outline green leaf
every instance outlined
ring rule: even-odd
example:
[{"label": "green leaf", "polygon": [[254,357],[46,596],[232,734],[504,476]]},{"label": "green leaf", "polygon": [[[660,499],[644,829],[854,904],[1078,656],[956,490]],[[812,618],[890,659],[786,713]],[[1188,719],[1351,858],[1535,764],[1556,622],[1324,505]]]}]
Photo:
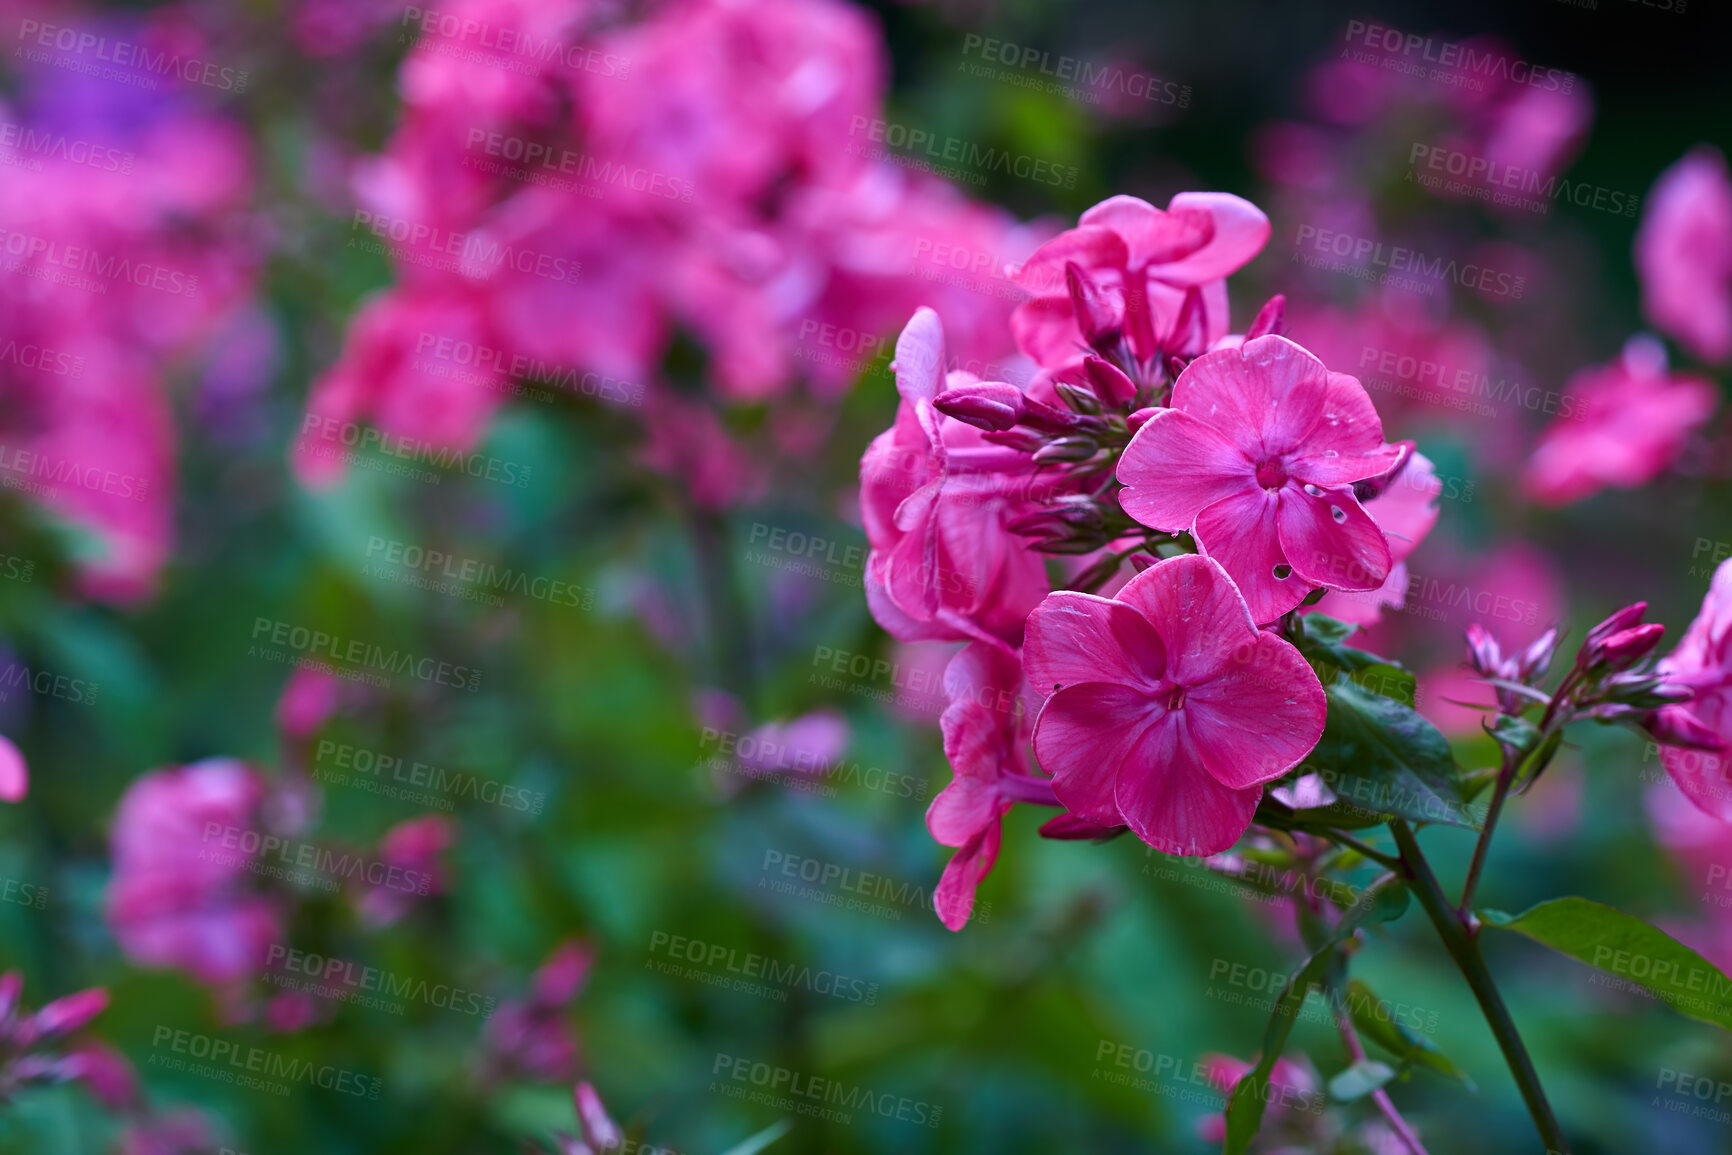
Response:
[{"label": "green leaf", "polygon": [[1406,887],[1393,875],[1386,875],[1370,886],[1345,912],[1327,940],[1305,961],[1282,991],[1272,1010],[1257,1065],[1240,1079],[1229,1096],[1225,1113],[1227,1132],[1223,1155],[1244,1155],[1259,1130],[1270,1085],[1270,1077],[1310,988],[1328,984],[1328,974],[1339,944],[1366,925],[1398,919],[1410,903]]},{"label": "green leaf", "polygon": [[1520,933],[1556,951],[1644,989],[1683,1014],[1714,1025],[1732,1028],[1732,980],[1693,950],[1646,922],[1600,903],[1578,897],[1566,897],[1541,903],[1516,916],[1489,909],[1477,914],[1486,925]]},{"label": "green leaf", "polygon": [[1341,644],[1358,628],[1314,612],[1302,617],[1298,646],[1325,685],[1346,681],[1378,695],[1393,699],[1411,707],[1416,703],[1416,679],[1410,671],[1377,655]]},{"label": "green leaf", "polygon": [[1354,979],[1348,985],[1346,992],[1340,996],[1351,1020],[1363,1038],[1372,1041],[1398,1059],[1405,1066],[1425,1066],[1445,1076],[1459,1081],[1469,1090],[1475,1089],[1471,1078],[1422,1034],[1402,1020],[1402,1013],[1394,1006],[1381,999],[1362,980]]},{"label": "green leaf", "polygon": [[1518,757],[1525,754],[1536,746],[1540,738],[1540,731],[1535,725],[1523,718],[1500,713],[1487,731],[1498,743],[1516,753]]},{"label": "green leaf", "polygon": [[1396,1071],[1385,1064],[1371,1060],[1360,1060],[1329,1080],[1328,1089],[1331,1096],[1339,1102],[1352,1102],[1376,1091],[1395,1077]]},{"label": "green leaf", "polygon": [[721,1155],[755,1155],[786,1134],[792,1129],[792,1121],[783,1119],[724,1151]]},{"label": "green leaf", "polygon": [[1329,710],[1323,737],[1300,770],[1317,772],[1338,798],[1335,803],[1385,818],[1398,817],[1420,822],[1480,828],[1480,813],[1469,804],[1470,794],[1447,741],[1428,721],[1411,708],[1349,682],[1338,681],[1325,687]]}]

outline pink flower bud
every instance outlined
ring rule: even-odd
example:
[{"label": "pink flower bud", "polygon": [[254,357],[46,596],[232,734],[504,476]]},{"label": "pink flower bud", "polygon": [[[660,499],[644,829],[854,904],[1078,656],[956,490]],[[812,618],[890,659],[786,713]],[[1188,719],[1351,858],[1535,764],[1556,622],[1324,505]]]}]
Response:
[{"label": "pink flower bud", "polygon": [[574,1088],[574,1100],[577,1112],[586,1133],[586,1138],[604,1150],[620,1147],[624,1140],[623,1132],[608,1114],[596,1090],[590,1083],[580,1082]]},{"label": "pink flower bud", "polygon": [[1101,357],[1090,354],[1084,361],[1083,372],[1085,379],[1095,392],[1108,406],[1117,407],[1129,404],[1135,397],[1137,391],[1135,385],[1127,375],[1115,365]]},{"label": "pink flower bud", "polygon": [[1113,837],[1127,830],[1125,826],[1108,826],[1097,824],[1068,813],[1064,813],[1050,819],[1038,828],[1040,837],[1052,840],[1100,840]]},{"label": "pink flower bud", "polygon": [[37,1012],[26,1031],[35,1039],[46,1039],[76,1031],[108,1007],[109,997],[105,989],[98,987],[78,992],[47,1004]]},{"label": "pink flower bud", "polygon": [[1127,426],[1133,433],[1139,429],[1160,410],[1156,407],[1144,407],[1130,414],[1127,420]]},{"label": "pink flower bud", "polygon": [[1650,623],[1619,631],[1606,638],[1597,657],[1613,669],[1623,670],[1639,661],[1654,649],[1665,632],[1664,626],[1658,623]]},{"label": "pink flower bud", "polygon": [[1578,665],[1586,668],[1594,664],[1599,647],[1614,634],[1632,627],[1640,621],[1647,607],[1646,601],[1639,601],[1620,609],[1589,630],[1578,653]]},{"label": "pink flower bud", "polygon": [[982,382],[945,390],[934,397],[933,404],[940,412],[981,429],[992,431],[1008,430],[1018,423],[1024,413],[1024,394],[1014,386],[1000,382]]},{"label": "pink flower bud", "polygon": [[19,802],[25,797],[28,787],[28,771],[26,761],[15,745],[4,736],[0,736],[0,801]]},{"label": "pink flower bud", "polygon": [[1718,734],[1698,720],[1688,706],[1674,705],[1655,710],[1643,719],[1643,725],[1659,744],[1711,751],[1723,750],[1725,743]]},{"label": "pink flower bud", "polygon": [[1484,677],[1501,677],[1503,673],[1501,650],[1497,641],[1483,626],[1476,622],[1468,625],[1465,630],[1469,653],[1469,660],[1474,671]]}]

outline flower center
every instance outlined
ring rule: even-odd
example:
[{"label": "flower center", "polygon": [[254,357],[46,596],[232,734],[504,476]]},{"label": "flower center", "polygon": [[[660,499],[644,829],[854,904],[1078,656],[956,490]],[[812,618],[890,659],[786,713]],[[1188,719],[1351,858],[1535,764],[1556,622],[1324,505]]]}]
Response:
[{"label": "flower center", "polygon": [[1166,707],[1168,711],[1176,711],[1183,708],[1185,701],[1185,689],[1181,686],[1173,686],[1169,692]]},{"label": "flower center", "polygon": [[1280,459],[1269,459],[1258,464],[1256,472],[1256,479],[1259,486],[1267,490],[1272,490],[1281,488],[1287,480],[1287,475]]}]

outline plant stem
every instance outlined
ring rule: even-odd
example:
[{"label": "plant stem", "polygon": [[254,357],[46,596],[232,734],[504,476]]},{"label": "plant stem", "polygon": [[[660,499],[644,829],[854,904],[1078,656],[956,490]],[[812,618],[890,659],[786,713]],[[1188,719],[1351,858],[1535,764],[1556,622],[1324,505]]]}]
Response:
[{"label": "plant stem", "polygon": [[[1418,1135],[1399,1112],[1383,1088],[1379,1088],[1371,1094],[1374,1103],[1397,1136],[1413,1155],[1428,1155]],[[1351,1063],[1363,1062],[1368,1056],[1344,1007],[1336,1005],[1336,1022]]]},{"label": "plant stem", "polygon": [[1484,863],[1487,857],[1491,838],[1506,799],[1515,779],[1518,763],[1508,748],[1502,748],[1502,763],[1466,878],[1458,908],[1459,920],[1470,929],[1475,925],[1470,919],[1473,899]]},{"label": "plant stem", "polygon": [[1406,821],[1395,819],[1389,824],[1401,854],[1403,876],[1431,919],[1446,948],[1470,986],[1510,1068],[1529,1111],[1549,1153],[1568,1155],[1569,1149],[1566,1138],[1544,1094],[1537,1073],[1504,1002],[1480,954],[1477,938],[1470,937],[1459,913],[1450,905]]}]

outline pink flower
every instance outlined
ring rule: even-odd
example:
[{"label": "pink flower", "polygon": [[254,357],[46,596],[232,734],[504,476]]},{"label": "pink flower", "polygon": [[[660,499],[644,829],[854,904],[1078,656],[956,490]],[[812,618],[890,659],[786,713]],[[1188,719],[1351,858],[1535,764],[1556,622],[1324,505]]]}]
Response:
[{"label": "pink flower", "polygon": [[974,642],[957,654],[945,671],[945,688],[949,703],[940,720],[945,752],[956,776],[934,799],[927,812],[927,827],[938,844],[959,848],[946,867],[933,898],[940,919],[950,930],[960,930],[970,917],[977,887],[993,867],[1000,848],[1002,816],[1018,801],[1051,794],[1051,784],[1029,775],[1027,751],[1031,714],[1038,701],[1024,683],[1022,664],[1014,652],[999,644]]},{"label": "pink flower", "polygon": [[1709,362],[1722,363],[1732,354],[1732,186],[1722,154],[1712,146],[1702,145],[1663,172],[1650,192],[1635,244],[1635,262],[1642,286],[1644,314],[1655,326],[1678,339],[1688,349]]},{"label": "pink flower", "polygon": [[1284,337],[1269,335],[1192,360],[1173,385],[1172,408],[1158,411],[1135,435],[1118,465],[1123,510],[1142,523],[1169,532],[1190,531],[1203,553],[1219,561],[1241,589],[1257,623],[1269,622],[1299,605],[1314,587],[1373,591],[1387,580],[1393,560],[1383,533],[1355,498],[1352,483],[1386,473],[1400,457],[1397,448],[1383,444],[1381,423],[1369,397],[1354,377],[1328,371],[1319,359]]},{"label": "pink flower", "polygon": [[1696,744],[1718,738],[1724,745],[1732,745],[1732,559],[1719,565],[1698,614],[1675,647],[1655,668],[1669,683],[1694,690],[1693,700],[1659,709],[1655,731],[1661,740],[1660,757],[1670,777],[1684,796],[1705,813],[1732,823],[1732,756],[1725,750],[1712,750],[1665,744],[1667,733],[1696,736]]},{"label": "pink flower", "polygon": [[1229,320],[1225,278],[1245,265],[1262,249],[1271,228],[1262,210],[1234,195],[1222,193],[1181,193],[1163,211],[1134,196],[1114,196],[1083,213],[1077,226],[1042,246],[1021,267],[1014,280],[1034,297],[1017,309],[1012,321],[1019,347],[1042,366],[1057,369],[1079,362],[1093,342],[1079,322],[1066,268],[1074,264],[1121,326],[1132,356],[1145,363],[1160,354],[1189,355],[1200,353],[1227,332]]},{"label": "pink flower", "polygon": [[11,802],[21,801],[28,792],[28,766],[22,754],[9,739],[0,735],[0,801]]},{"label": "pink flower", "polygon": [[578,1066],[578,1043],[566,1017],[566,1007],[578,993],[593,963],[594,949],[574,940],[562,943],[535,974],[528,998],[502,1002],[486,1023],[484,1034],[485,1067],[491,1074],[513,1074],[544,1082],[572,1082]]},{"label": "pink flower", "polygon": [[938,412],[931,402],[941,390],[973,381],[967,374],[945,374],[946,352],[942,323],[932,310],[923,308],[914,315],[898,340],[894,369],[901,398],[894,426],[874,440],[861,460],[861,510],[871,550],[864,579],[869,607],[879,624],[902,641],[991,639],[1019,642],[1025,617],[1049,587],[1042,556],[1028,551],[1005,527],[1027,504],[1016,495],[1028,483],[1029,455],[985,442],[979,429]]},{"label": "pink flower", "polygon": [[[1271,1114],[1267,1122],[1272,1126],[1278,1122],[1280,1116],[1297,1107],[1303,1108],[1310,1099],[1320,1095],[1318,1080],[1308,1067],[1297,1061],[1281,1058],[1276,1060],[1269,1081],[1272,1088],[1278,1088],[1281,1093],[1270,1099]],[[1252,1063],[1222,1054],[1205,1055],[1202,1061],[1207,1082],[1224,1096],[1230,1095],[1240,1080],[1252,1070]],[[1199,1123],[1198,1133],[1205,1142],[1215,1144],[1223,1142],[1226,1135],[1226,1122],[1223,1114],[1205,1116]]]},{"label": "pink flower", "polygon": [[384,882],[365,887],[357,900],[363,920],[374,926],[388,926],[405,916],[419,897],[442,891],[445,885],[438,857],[456,842],[456,826],[450,819],[440,815],[428,815],[395,825],[381,839],[378,858],[386,868]]},{"label": "pink flower", "polygon": [[276,719],[279,730],[288,737],[295,739],[308,739],[335,713],[341,698],[343,683],[335,674],[309,667],[298,667],[291,676],[277,702]]},{"label": "pink flower", "polygon": [[1029,617],[1025,664],[1030,685],[1047,696],[1034,733],[1034,749],[1059,801],[1081,819],[1103,826],[1126,824],[1148,845],[1167,853],[1199,857],[1227,850],[1248,827],[1265,783],[1280,777],[1302,760],[1321,736],[1327,706],[1318,678],[1291,644],[1256,627],[1236,586],[1218,561],[1189,554],[1163,561],[1133,578],[1112,600],[1066,590],[1050,595]]},{"label": "pink flower", "polygon": [[182,969],[203,983],[216,984],[244,978],[262,969],[269,946],[280,939],[280,914],[274,904],[247,885],[249,861],[259,852],[258,812],[266,794],[263,780],[242,762],[214,759],[147,774],[135,781],[121,800],[112,831],[113,874],[106,897],[106,918],[122,949],[138,964]]},{"label": "pink flower", "polygon": [[1585,370],[1571,379],[1564,402],[1572,408],[1547,427],[1522,479],[1526,491],[1537,501],[1555,506],[1579,501],[1606,487],[1637,488],[1655,479],[1678,458],[1690,433],[1710,417],[1718,402],[1718,389],[1700,377],[1667,374],[1663,348],[1651,339],[1633,338],[1615,365]]}]

